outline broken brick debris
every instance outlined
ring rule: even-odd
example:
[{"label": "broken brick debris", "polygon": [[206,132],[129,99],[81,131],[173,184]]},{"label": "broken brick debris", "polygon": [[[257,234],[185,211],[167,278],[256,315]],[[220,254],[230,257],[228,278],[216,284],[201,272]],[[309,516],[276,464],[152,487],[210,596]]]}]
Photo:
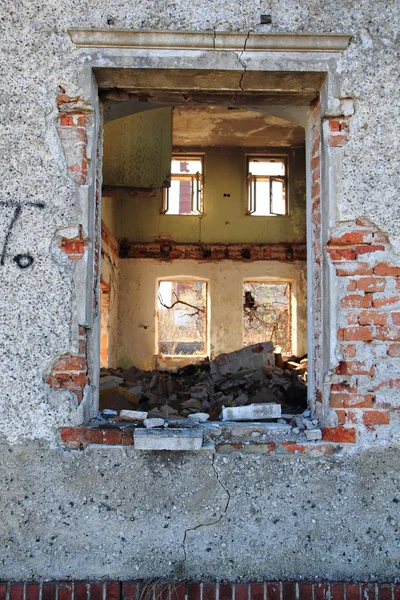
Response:
[{"label": "broken brick debris", "polygon": [[307,405],[307,358],[291,356],[280,362],[284,368],[276,367],[272,341],[253,345],[234,352],[219,355],[212,361],[206,360],[198,364],[189,364],[172,372],[164,370],[144,371],[133,366],[127,370],[110,368],[100,370],[100,410],[97,421],[132,421],[135,427],[142,427],[149,423],[157,422],[159,427],[165,425],[192,427],[207,421],[228,420],[275,420],[283,416],[282,422],[290,422],[299,431],[314,429],[319,425],[317,420],[311,421],[309,411],[300,416]]}]

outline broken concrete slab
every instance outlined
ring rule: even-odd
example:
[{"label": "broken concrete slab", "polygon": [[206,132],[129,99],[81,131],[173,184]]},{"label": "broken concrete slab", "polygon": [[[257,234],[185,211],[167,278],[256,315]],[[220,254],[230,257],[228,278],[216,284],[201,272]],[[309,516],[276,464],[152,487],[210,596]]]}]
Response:
[{"label": "broken concrete slab", "polygon": [[146,430],[142,429],[137,429],[134,434],[134,447],[138,450],[157,450],[180,451],[196,451],[201,449],[203,440],[202,432],[196,429],[150,429]]},{"label": "broken concrete slab", "polygon": [[152,428],[163,427],[165,423],[164,419],[160,418],[148,418],[143,421],[143,422],[146,428],[150,429]]},{"label": "broken concrete slab", "polygon": [[121,410],[119,414],[119,415],[122,420],[131,421],[143,421],[147,419],[148,413],[143,411],[123,410]]},{"label": "broken concrete slab", "polygon": [[249,421],[280,418],[281,416],[281,404],[252,404],[247,406],[235,407],[223,407],[221,415],[221,420],[226,421],[226,420],[241,421]]},{"label": "broken concrete slab", "polygon": [[241,371],[256,369],[260,369],[264,367],[273,367],[275,362],[273,350],[274,346],[272,342],[265,342],[243,348],[228,354],[220,354],[214,360],[210,362],[210,369],[211,375],[214,381],[231,376]]},{"label": "broken concrete slab", "polygon": [[309,441],[317,441],[322,439],[322,433],[321,429],[307,429],[305,432],[305,434],[308,442]]}]

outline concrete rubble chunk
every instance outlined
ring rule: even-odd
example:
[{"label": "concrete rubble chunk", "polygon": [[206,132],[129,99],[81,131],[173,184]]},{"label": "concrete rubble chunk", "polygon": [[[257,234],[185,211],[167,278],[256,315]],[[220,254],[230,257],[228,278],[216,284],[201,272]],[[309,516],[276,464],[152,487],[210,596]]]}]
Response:
[{"label": "concrete rubble chunk", "polygon": [[202,432],[197,429],[144,429],[137,429],[134,434],[134,447],[138,450],[145,450],[192,451],[196,451],[201,449],[203,441]]},{"label": "concrete rubble chunk", "polygon": [[143,422],[146,428],[150,429],[151,428],[163,427],[165,422],[164,419],[160,418],[148,418],[143,421]]},{"label": "concrete rubble chunk", "polygon": [[123,410],[121,410],[119,414],[119,415],[122,420],[131,421],[143,421],[147,419],[148,413],[143,411]]},{"label": "concrete rubble chunk", "polygon": [[218,355],[210,364],[210,370],[212,378],[216,381],[243,371],[254,369],[260,369],[264,367],[273,367],[275,363],[274,352],[274,346],[272,342],[265,342],[258,344],[252,345],[230,353]]},{"label": "concrete rubble chunk", "polygon": [[124,379],[120,377],[114,376],[103,376],[105,377],[100,377],[99,381],[99,385],[100,389],[106,389],[113,388],[118,386],[125,381],[124,380]]},{"label": "concrete rubble chunk", "polygon": [[307,440],[308,441],[317,441],[322,439],[322,433],[321,429],[307,429],[305,432]]},{"label": "concrete rubble chunk", "polygon": [[209,419],[210,415],[206,413],[195,413],[188,415],[188,419],[201,423],[205,422]]},{"label": "concrete rubble chunk", "polygon": [[221,414],[221,420],[225,421],[229,420],[238,421],[236,420],[245,421],[281,418],[281,404],[252,404],[248,406],[234,407],[224,407]]}]

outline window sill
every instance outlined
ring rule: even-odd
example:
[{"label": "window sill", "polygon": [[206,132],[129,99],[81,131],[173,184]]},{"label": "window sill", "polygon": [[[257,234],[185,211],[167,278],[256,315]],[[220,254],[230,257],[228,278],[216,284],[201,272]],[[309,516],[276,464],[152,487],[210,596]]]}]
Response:
[{"label": "window sill", "polygon": [[86,426],[61,428],[60,432],[63,445],[71,449],[81,450],[90,444],[98,445],[131,446],[136,450],[159,451],[207,451],[225,454],[239,451],[246,454],[275,454],[280,455],[301,454],[316,458],[337,455],[343,448],[344,441],[337,442],[320,440],[308,443],[303,433],[295,434],[279,428],[277,423],[211,422],[190,427],[174,426],[167,428],[144,429],[139,425],[114,423],[106,424],[91,424]]}]

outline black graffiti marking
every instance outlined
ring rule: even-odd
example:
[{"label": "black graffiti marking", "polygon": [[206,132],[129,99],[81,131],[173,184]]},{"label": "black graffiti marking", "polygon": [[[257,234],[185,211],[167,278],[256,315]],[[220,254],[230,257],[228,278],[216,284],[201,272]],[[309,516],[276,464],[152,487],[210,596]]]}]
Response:
[{"label": "black graffiti marking", "polygon": [[[44,203],[38,202],[27,202],[23,204],[18,202],[0,201],[0,205],[5,206],[11,206],[15,207],[13,216],[7,230],[0,258],[0,265],[4,266],[8,246],[14,227],[22,212],[23,206],[33,206],[42,209],[45,207]],[[23,269],[27,268],[33,264],[34,258],[29,254],[18,254],[13,259],[20,268]]]},{"label": "black graffiti marking", "polygon": [[17,254],[13,259],[20,268],[23,269],[27,268],[33,264],[34,260],[34,258],[29,254]]}]

